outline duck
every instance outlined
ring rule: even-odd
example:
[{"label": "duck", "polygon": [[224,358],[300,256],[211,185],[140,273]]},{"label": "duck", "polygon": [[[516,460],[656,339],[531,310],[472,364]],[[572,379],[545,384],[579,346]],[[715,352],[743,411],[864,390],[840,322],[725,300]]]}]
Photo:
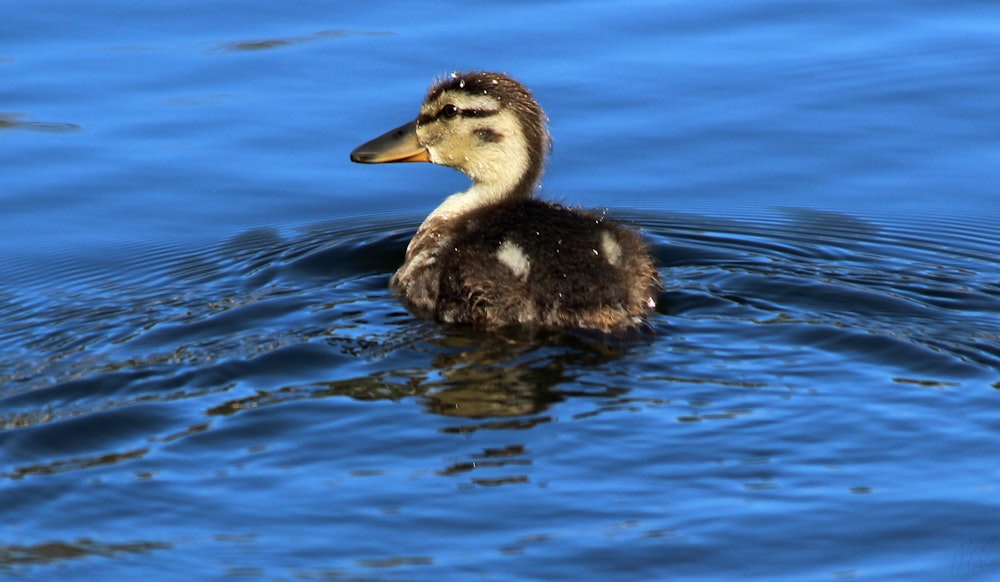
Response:
[{"label": "duck", "polygon": [[488,330],[512,326],[557,330],[578,330],[614,334],[651,328],[647,320],[656,307],[660,286],[659,275],[647,246],[637,231],[613,223],[604,213],[573,208],[535,197],[551,147],[547,116],[528,88],[504,72],[455,72],[432,83],[415,119],[357,147],[349,156],[354,163],[428,162],[463,172],[473,182],[467,190],[446,197],[424,220],[407,246],[404,262],[391,278],[390,286],[414,316],[449,324],[465,324]]}]

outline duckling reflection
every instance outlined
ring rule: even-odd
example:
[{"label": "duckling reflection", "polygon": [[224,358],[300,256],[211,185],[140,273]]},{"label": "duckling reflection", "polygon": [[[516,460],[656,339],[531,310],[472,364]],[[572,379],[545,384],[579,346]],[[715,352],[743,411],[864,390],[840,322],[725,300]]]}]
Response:
[{"label": "duckling reflection", "polygon": [[442,330],[426,325],[401,327],[388,336],[368,339],[359,342],[359,338],[327,338],[327,343],[354,357],[379,359],[404,347],[415,352],[430,352],[433,359],[424,366],[396,368],[364,377],[311,383],[310,397],[345,396],[362,400],[395,399],[418,397],[428,412],[444,416],[472,419],[487,419],[482,422],[447,430],[451,432],[473,431],[484,426],[499,428],[510,417],[522,417],[514,421],[521,427],[546,420],[542,418],[527,419],[523,417],[543,413],[554,404],[573,396],[593,396],[598,389],[601,396],[619,396],[617,387],[583,387],[574,383],[565,371],[603,366],[626,355],[635,345],[630,342],[598,342],[589,337],[563,331],[513,327],[501,329],[485,336],[473,328],[456,327]]},{"label": "duckling reflection", "polygon": [[[433,364],[440,374],[442,379],[424,383],[424,406],[434,414],[472,419],[488,419],[485,424],[492,428],[509,427],[504,418],[539,414],[571,395],[581,394],[579,389],[565,391],[558,388],[568,382],[566,370],[599,366],[622,356],[629,350],[629,345],[591,341],[587,338],[560,331],[539,332],[528,329],[504,329],[486,338],[471,331],[464,333],[452,333],[435,341],[438,347],[460,348],[452,352],[436,354]],[[520,429],[547,420],[537,417],[515,421]],[[482,428],[483,422],[455,429],[460,432]]]},{"label": "duckling reflection", "polygon": [[572,209],[533,198],[551,143],[544,112],[528,89],[507,75],[491,72],[454,73],[432,86],[415,120],[353,150],[351,160],[362,163],[426,161],[454,168],[466,174],[474,183],[468,190],[450,196],[427,217],[408,246],[405,261],[390,281],[410,311],[425,318],[489,328],[517,325],[551,329],[575,328],[615,334],[644,326],[647,314],[655,307],[660,282],[645,244],[635,232],[607,221],[604,215]]}]

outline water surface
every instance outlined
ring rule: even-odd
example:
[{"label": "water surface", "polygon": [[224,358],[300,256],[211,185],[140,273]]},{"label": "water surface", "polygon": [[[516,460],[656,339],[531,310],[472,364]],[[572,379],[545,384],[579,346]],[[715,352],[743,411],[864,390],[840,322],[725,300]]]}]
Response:
[{"label": "water surface", "polygon": [[[148,578],[545,579],[629,577],[640,579],[993,579],[1000,570],[997,436],[1000,429],[1000,212],[995,202],[1000,175],[1000,43],[994,33],[1000,10],[986,2],[853,4],[758,1],[726,7],[649,2],[415,7],[193,3],[158,6],[49,2],[10,7],[0,27],[0,195],[4,228],[0,256],[0,574],[35,579]],[[643,232],[655,253],[665,287],[649,338],[607,342],[559,333],[483,333],[416,320],[386,288],[411,235],[437,201],[467,184],[461,175],[430,165],[358,166],[346,159],[352,147],[413,117],[430,80],[452,69],[502,69],[526,81],[548,112],[556,142],[542,195],[568,204],[602,208]]]}]

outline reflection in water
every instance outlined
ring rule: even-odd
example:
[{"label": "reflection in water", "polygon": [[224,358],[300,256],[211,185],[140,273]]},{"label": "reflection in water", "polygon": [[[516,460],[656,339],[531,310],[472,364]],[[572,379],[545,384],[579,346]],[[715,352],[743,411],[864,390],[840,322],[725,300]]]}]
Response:
[{"label": "reflection in water", "polygon": [[481,418],[521,416],[539,413],[565,398],[554,387],[567,382],[566,370],[578,370],[604,364],[627,353],[627,344],[602,343],[568,333],[535,331],[511,329],[488,335],[453,331],[441,339],[433,363],[442,379],[426,382],[426,409],[437,414],[466,418]]},{"label": "reflection in water", "polygon": [[[222,402],[205,411],[211,416],[226,416],[302,400],[345,396],[357,400],[400,400],[417,396],[426,411],[445,417],[468,419],[474,422],[439,428],[443,434],[468,435],[481,430],[500,431],[523,431],[553,420],[542,414],[553,405],[572,395],[599,396],[616,400],[624,398],[629,390],[595,387],[589,392],[582,388],[557,388],[573,384],[566,375],[568,369],[576,375],[587,369],[597,369],[628,353],[630,346],[626,343],[599,343],[592,338],[551,331],[540,332],[512,329],[486,335],[462,327],[442,328],[419,321],[415,329],[436,331],[416,334],[405,348],[400,345],[400,337],[385,337],[397,352],[405,349],[433,354],[431,367],[396,369],[358,377],[284,386],[271,390],[256,390],[254,394]],[[529,477],[516,468],[532,466],[531,456],[522,443],[481,450],[438,470],[437,475],[454,477],[470,474],[469,483],[480,487],[529,483]],[[359,357],[384,358],[387,351],[377,339],[367,338],[356,343],[364,348],[352,354]],[[602,411],[620,408],[613,404],[601,407]],[[329,342],[331,346],[342,347],[343,340]]]},{"label": "reflection in water", "polygon": [[141,458],[149,452],[148,447],[121,452],[98,454],[82,457],[50,460],[40,464],[20,466],[9,472],[0,473],[0,477],[11,479],[19,479],[29,476],[47,475],[108,465]]},{"label": "reflection in water", "polygon": [[366,31],[332,30],[324,30],[307,35],[276,38],[247,40],[229,42],[219,46],[214,50],[221,51],[232,51],[236,52],[268,50],[306,43],[352,36],[390,36],[396,34],[392,32]]},{"label": "reflection in water", "polygon": [[31,410],[23,412],[12,412],[0,414],[0,430],[6,430],[26,427],[51,421],[54,418],[50,407],[43,410]]},{"label": "reflection in water", "polygon": [[[454,463],[439,471],[438,475],[450,477],[462,475],[485,469],[499,469],[509,467],[530,467],[533,463],[523,444],[514,444],[499,448],[488,448],[477,454],[471,455],[469,460]],[[493,486],[512,484],[523,484],[529,481],[528,476],[521,474],[515,474],[496,477],[472,477],[471,482],[476,485]]]},{"label": "reflection in water", "polygon": [[77,124],[65,122],[49,122],[33,121],[24,119],[25,114],[17,113],[4,113],[0,112],[0,129],[35,131],[39,132],[56,133],[74,132],[80,130],[81,126]]},{"label": "reflection in water", "polygon": [[9,545],[0,543],[0,572],[14,567],[35,565],[70,560],[76,560],[97,557],[113,557],[119,554],[142,554],[157,550],[169,549],[174,547],[170,544],[144,541],[111,543],[97,541],[89,539],[81,539],[74,542],[62,542],[58,541],[44,542],[31,545]]},{"label": "reflection in water", "polygon": [[[379,338],[357,338],[352,341],[359,349],[347,352],[354,356],[383,357],[391,350],[408,349],[433,353],[432,364],[428,369],[398,369],[359,377],[285,386],[217,404],[206,412],[210,415],[231,415],[242,410],[255,409],[302,399],[344,396],[360,400],[399,399],[415,396],[423,397],[426,410],[444,416],[477,419],[533,415],[564,399],[564,395],[552,389],[566,381],[565,369],[580,370],[605,364],[627,353],[628,343],[599,343],[567,333],[547,331],[507,330],[483,336],[470,329],[450,328],[434,335],[416,334],[407,346],[401,345],[401,339],[391,334],[385,338],[389,345],[384,346]],[[344,338],[334,338],[328,342],[344,351]]]}]

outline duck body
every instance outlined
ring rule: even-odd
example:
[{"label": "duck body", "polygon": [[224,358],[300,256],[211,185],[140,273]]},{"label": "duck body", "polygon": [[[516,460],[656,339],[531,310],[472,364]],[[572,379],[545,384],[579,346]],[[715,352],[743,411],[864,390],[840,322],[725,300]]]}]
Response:
[{"label": "duck body", "polygon": [[602,214],[573,209],[533,198],[550,144],[544,114],[528,90],[508,76],[498,73],[456,73],[432,86],[417,120],[362,145],[352,153],[352,160],[363,163],[428,161],[460,169],[474,181],[470,190],[450,196],[427,217],[408,246],[404,263],[391,279],[390,286],[400,294],[408,309],[418,316],[450,323],[463,323],[488,328],[517,325],[554,329],[572,328],[617,333],[642,327],[659,291],[659,278],[646,246],[637,233],[612,223]]},{"label": "duck body", "polygon": [[582,212],[536,199],[503,201],[465,214],[458,221],[425,223],[409,246],[406,261],[390,282],[400,292],[410,310],[420,316],[447,322],[470,323],[488,327],[515,324],[554,328],[578,328],[614,332],[639,325],[651,307],[656,273],[640,238],[631,231],[613,225],[601,215]]}]

